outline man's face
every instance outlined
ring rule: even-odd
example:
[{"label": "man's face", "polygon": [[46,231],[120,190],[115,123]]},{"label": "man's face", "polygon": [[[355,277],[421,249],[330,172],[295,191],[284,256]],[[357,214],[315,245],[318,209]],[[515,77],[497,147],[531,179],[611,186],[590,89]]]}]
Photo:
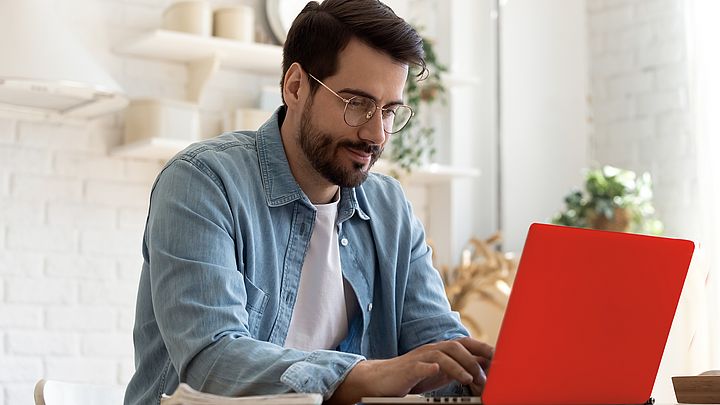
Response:
[{"label": "man's face", "polygon": [[[312,125],[310,111],[313,104],[307,104],[301,119],[300,136],[300,146],[306,157],[316,171],[333,184],[343,187],[355,187],[361,184],[367,178],[369,170],[381,155],[384,149],[384,145],[372,144],[362,140],[345,139],[323,131]],[[359,156],[348,159],[342,156],[343,149]]]},{"label": "man's face", "polygon": [[[366,123],[357,127],[351,127],[344,120],[345,103],[321,85],[312,97],[307,100],[302,114],[299,132],[299,141],[302,152],[315,171],[331,183],[343,187],[354,187],[359,185],[367,178],[369,170],[381,155],[388,137],[383,128],[380,111],[376,111],[375,115]],[[352,40],[339,56],[339,65],[336,74],[323,80],[325,84],[346,99],[360,95],[371,98],[379,106],[402,101],[402,95],[407,73],[407,66],[394,61],[387,55],[379,52],[356,40]]]}]

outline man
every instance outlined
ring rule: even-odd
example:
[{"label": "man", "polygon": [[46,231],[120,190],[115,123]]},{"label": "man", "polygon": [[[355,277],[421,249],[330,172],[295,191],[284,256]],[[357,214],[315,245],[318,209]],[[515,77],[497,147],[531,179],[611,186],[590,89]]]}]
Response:
[{"label": "man", "polygon": [[402,395],[442,389],[461,393],[464,384],[474,395],[482,391],[493,348],[469,337],[447,302],[419,221],[415,218],[397,180],[369,172],[390,136],[397,136],[413,114],[401,101],[409,63],[424,67],[422,43],[416,31],[377,0],[327,0],[320,5],[311,1],[295,20],[284,47],[282,90],[284,105],[256,132],[231,133],[191,146],[169,162],[154,184],[143,244],[144,261],[138,296],[135,329],[136,372],[127,389],[126,404],[158,404],[161,393],[171,393],[183,381],[202,391],[231,396],[300,392],[320,392],[329,403],[354,403],[363,396]]}]

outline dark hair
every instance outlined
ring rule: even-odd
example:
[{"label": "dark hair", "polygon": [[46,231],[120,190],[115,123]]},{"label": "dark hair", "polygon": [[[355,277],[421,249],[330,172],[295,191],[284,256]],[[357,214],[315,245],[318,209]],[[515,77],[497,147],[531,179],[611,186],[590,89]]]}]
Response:
[{"label": "dark hair", "polygon": [[[419,78],[427,71],[424,55],[422,39],[413,27],[395,14],[391,8],[377,0],[325,0],[321,5],[316,1],[310,1],[295,19],[288,33],[283,50],[283,71],[280,85],[282,89],[285,76],[290,66],[296,62],[320,80],[332,75],[337,71],[339,53],[345,48],[352,38],[356,38],[368,45],[391,56],[395,60],[420,67]],[[312,95],[317,89],[319,84],[312,80],[309,82]]]}]

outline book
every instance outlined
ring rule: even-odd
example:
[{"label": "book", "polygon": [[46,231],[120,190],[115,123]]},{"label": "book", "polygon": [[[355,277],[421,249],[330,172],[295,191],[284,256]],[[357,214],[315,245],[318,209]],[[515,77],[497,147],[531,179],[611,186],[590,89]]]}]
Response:
[{"label": "book", "polygon": [[321,405],[323,399],[321,394],[305,393],[295,393],[253,396],[235,397],[229,397],[205,393],[195,390],[185,383],[181,383],[173,394],[169,396],[164,393],[161,399],[161,405],[231,405],[252,404],[275,405]]}]

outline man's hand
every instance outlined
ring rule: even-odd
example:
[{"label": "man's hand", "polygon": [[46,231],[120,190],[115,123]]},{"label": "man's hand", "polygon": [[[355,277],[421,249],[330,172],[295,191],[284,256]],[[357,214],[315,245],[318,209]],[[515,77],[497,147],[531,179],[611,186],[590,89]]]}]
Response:
[{"label": "man's hand", "polygon": [[403,396],[409,393],[421,393],[440,388],[454,381],[469,385],[474,395],[480,395],[485,384],[487,370],[493,357],[493,347],[472,338],[467,337],[456,340],[427,344],[395,358],[386,360],[369,360],[358,363],[351,371],[337,389],[328,403],[333,404],[351,404],[357,402],[364,396]]}]

